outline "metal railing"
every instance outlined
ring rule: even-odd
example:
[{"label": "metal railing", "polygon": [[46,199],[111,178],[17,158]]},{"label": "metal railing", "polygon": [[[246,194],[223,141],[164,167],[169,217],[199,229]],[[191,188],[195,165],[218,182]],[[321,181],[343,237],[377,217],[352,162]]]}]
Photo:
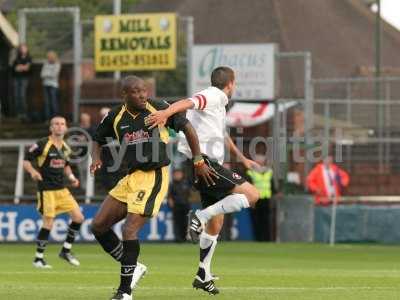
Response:
[{"label": "metal railing", "polygon": [[[26,147],[32,145],[36,140],[2,140],[0,143],[0,150],[6,148],[14,148],[18,149],[17,170],[16,174],[14,191],[14,195],[11,195],[15,204],[20,203],[21,199],[31,198],[24,194],[24,179],[25,171],[24,173],[23,163],[25,155],[25,151]],[[94,177],[90,173],[89,168],[91,163],[91,159],[90,154],[86,162],[86,181],[84,201],[87,204],[91,203],[91,200],[95,199],[94,192]],[[90,146],[88,150],[90,152]]]}]

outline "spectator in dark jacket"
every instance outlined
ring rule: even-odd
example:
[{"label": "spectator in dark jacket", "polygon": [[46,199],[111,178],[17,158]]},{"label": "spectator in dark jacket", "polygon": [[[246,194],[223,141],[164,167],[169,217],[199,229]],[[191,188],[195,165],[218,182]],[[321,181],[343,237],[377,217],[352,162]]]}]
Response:
[{"label": "spectator in dark jacket", "polygon": [[169,187],[168,202],[169,207],[172,209],[173,215],[173,219],[175,239],[176,242],[184,242],[186,239],[188,220],[187,216],[190,209],[190,204],[189,200],[191,189],[189,182],[185,178],[183,171],[180,169],[175,169],[173,172],[173,181],[171,182]]},{"label": "spectator in dark jacket", "polygon": [[22,119],[27,119],[26,109],[27,105],[27,90],[29,82],[29,78],[31,71],[32,60],[27,47],[25,44],[21,44],[18,49],[17,56],[13,63],[12,68],[14,80],[14,91],[15,111],[17,116]]}]

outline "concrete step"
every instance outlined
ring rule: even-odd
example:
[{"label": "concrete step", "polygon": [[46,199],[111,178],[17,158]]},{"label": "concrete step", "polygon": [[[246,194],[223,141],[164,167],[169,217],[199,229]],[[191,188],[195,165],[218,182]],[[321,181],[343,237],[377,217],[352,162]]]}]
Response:
[{"label": "concrete step", "polygon": [[18,120],[14,119],[5,119],[0,122],[0,139],[36,139],[48,135],[49,131],[48,130],[48,124],[40,123],[24,123]]}]

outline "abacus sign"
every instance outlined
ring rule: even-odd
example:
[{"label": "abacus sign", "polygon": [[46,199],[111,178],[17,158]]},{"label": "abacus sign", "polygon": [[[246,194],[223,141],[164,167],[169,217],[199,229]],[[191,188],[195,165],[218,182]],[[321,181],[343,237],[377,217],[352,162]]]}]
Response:
[{"label": "abacus sign", "polygon": [[190,77],[192,90],[191,95],[209,86],[210,82],[210,76],[213,69],[219,66],[228,66],[234,69],[236,80],[236,90],[232,97],[233,99],[250,101],[255,100],[275,99],[275,80],[275,54],[278,47],[274,44],[216,44],[212,45],[194,45],[191,58],[191,72]]},{"label": "abacus sign", "polygon": [[141,70],[168,70],[176,68],[176,15],[171,13],[154,13],[150,14],[143,14],[121,15],[117,16],[111,15],[104,15],[96,16],[95,21],[95,63],[96,71],[118,71]]}]

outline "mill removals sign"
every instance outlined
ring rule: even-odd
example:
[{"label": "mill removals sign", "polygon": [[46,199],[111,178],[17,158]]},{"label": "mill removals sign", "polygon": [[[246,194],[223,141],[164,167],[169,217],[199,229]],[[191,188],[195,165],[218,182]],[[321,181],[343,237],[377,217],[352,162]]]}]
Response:
[{"label": "mill removals sign", "polygon": [[217,44],[215,45],[195,45],[192,52],[191,73],[191,94],[200,91],[210,85],[210,76],[213,69],[219,66],[229,66],[235,70],[237,87],[233,98],[243,100],[270,100],[275,98],[275,58],[276,44]]},{"label": "mill removals sign", "polygon": [[111,15],[101,16],[96,16],[95,21],[95,63],[96,71],[117,71],[140,70],[167,70],[176,68],[176,15],[169,13],[156,13],[154,14],[140,14],[115,16]]}]

